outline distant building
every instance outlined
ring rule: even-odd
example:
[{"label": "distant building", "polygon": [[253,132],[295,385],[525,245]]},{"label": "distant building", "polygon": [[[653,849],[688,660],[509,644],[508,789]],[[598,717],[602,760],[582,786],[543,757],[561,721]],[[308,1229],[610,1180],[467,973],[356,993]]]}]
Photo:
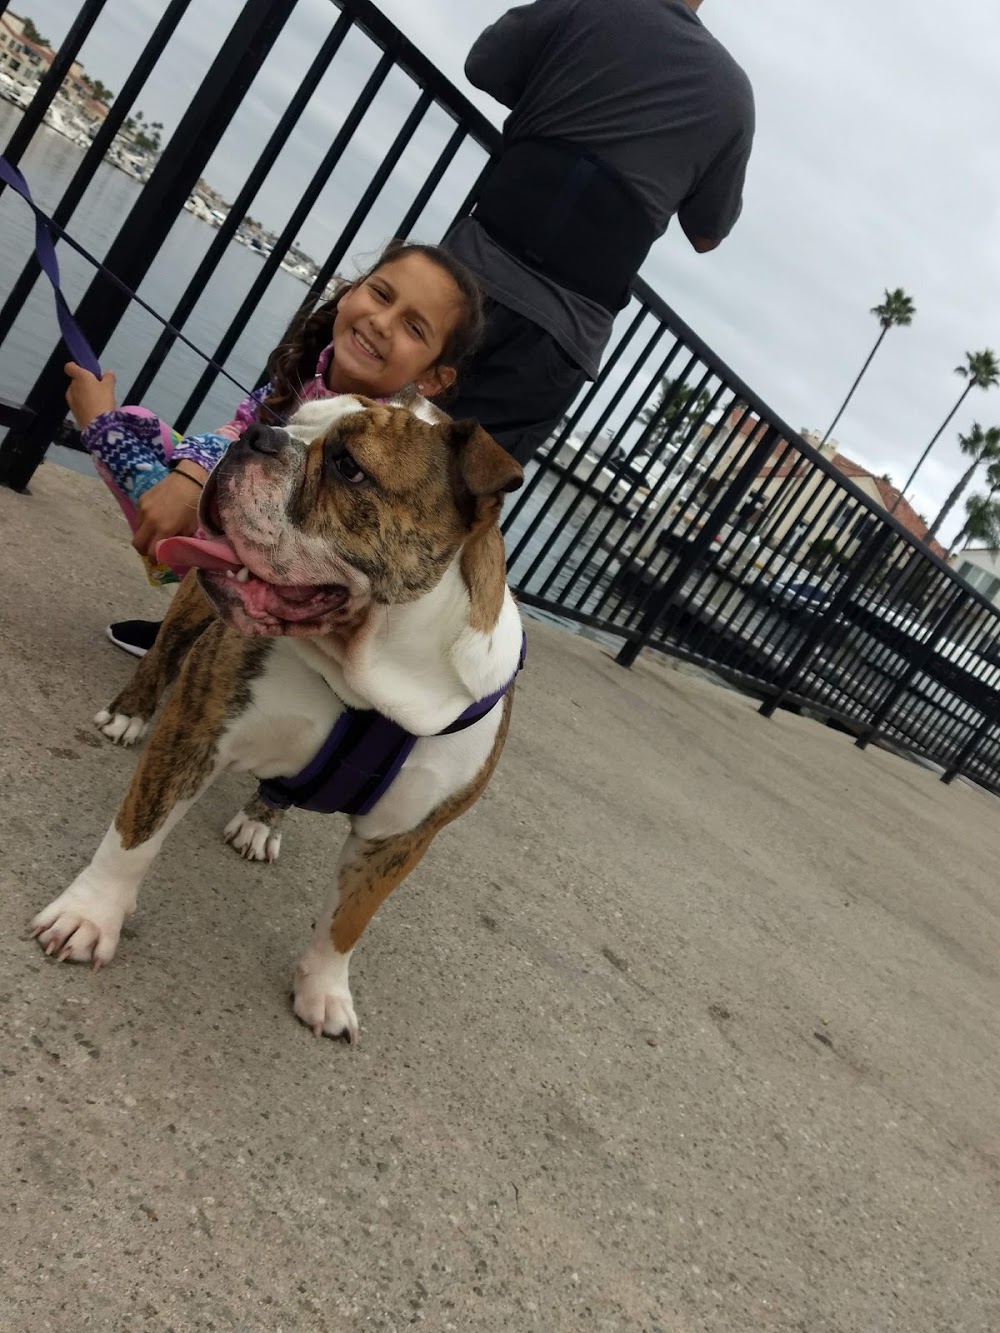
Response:
[{"label": "distant building", "polygon": [[54,60],[55,54],[50,48],[38,44],[25,37],[23,20],[9,11],[0,14],[0,69],[21,86],[35,86]]},{"label": "distant building", "polygon": [[[780,503],[773,508],[777,518],[767,535],[768,544],[797,559],[806,554],[802,544],[815,539],[821,523],[823,539],[831,542],[847,556],[853,552],[861,535],[856,503],[846,497],[830,508],[831,488],[818,486],[815,466],[784,439],[778,439],[772,449],[770,458],[761,470],[750,494],[759,507],[770,507],[780,494]],[[818,435],[804,430],[801,436],[880,508],[887,511],[899,501],[893,517],[913,536],[926,543],[942,559],[947,552],[932,538],[928,539],[928,526],[894,485],[839,452],[835,440],[821,444]],[[761,431],[761,421],[749,415],[714,463],[711,475],[719,477],[736,455],[745,451],[748,441]],[[744,409],[736,406],[724,423],[731,431],[737,426]],[[802,478],[802,486],[792,490],[789,478]]]},{"label": "distant building", "polygon": [[[54,61],[56,53],[49,47],[30,40],[25,34],[23,19],[8,11],[0,15],[0,71],[26,92],[33,93],[39,82]],[[92,96],[92,90],[81,63],[74,61],[59,90],[90,125],[102,123],[108,113],[108,106]]]},{"label": "distant building", "polygon": [[1000,607],[1000,550],[988,548],[969,548],[957,552],[949,558],[948,562],[958,575],[994,604]]}]

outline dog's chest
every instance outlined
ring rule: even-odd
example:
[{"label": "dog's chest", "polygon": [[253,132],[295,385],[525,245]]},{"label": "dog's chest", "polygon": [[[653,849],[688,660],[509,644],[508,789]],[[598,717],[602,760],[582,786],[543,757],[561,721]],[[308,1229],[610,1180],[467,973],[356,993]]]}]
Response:
[{"label": "dog's chest", "polygon": [[299,772],[321,748],[345,706],[324,678],[311,668],[286,644],[279,641],[268,655],[259,673],[248,683],[248,704],[231,723],[223,742],[228,766],[239,771],[251,771],[261,778],[290,776]]}]

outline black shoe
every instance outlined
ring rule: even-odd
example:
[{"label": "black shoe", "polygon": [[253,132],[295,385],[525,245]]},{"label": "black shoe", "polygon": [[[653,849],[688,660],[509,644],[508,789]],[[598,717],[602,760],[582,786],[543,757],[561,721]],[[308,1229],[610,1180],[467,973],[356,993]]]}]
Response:
[{"label": "black shoe", "polygon": [[144,656],[154,644],[161,622],[141,620],[132,620],[123,622],[115,622],[108,626],[106,632],[108,638],[115,646],[132,655],[140,658]]}]

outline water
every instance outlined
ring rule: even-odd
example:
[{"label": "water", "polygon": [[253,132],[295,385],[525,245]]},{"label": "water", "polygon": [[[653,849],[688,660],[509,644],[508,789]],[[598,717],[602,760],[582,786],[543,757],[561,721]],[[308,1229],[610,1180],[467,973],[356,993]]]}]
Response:
[{"label": "water", "polygon": [[[22,402],[59,338],[51,290],[46,280],[40,278],[0,351],[0,395]],[[235,241],[228,246],[214,275],[184,327],[185,334],[209,356],[257,276],[263,259]],[[304,284],[279,269],[248,327],[225,364],[228,371],[244,386],[252,386],[307,290]],[[167,319],[214,236],[214,228],[182,211],[138,292]],[[143,186],[108,163],[102,163],[68,226],[75,240],[101,259]],[[43,124],[19,164],[40,207],[50,212],[79,166],[84,150]],[[161,331],[161,326],[141,309],[131,307],[101,357],[102,365],[115,371],[123,399]],[[0,198],[0,293],[7,295],[33,250],[33,221],[29,208],[8,189]],[[183,346],[174,346],[142,403],[169,421],[180,410],[203,367],[203,361]],[[217,380],[191,422],[191,430],[205,430],[230,419],[242,393],[226,380]],[[83,296],[95,270],[65,245],[57,247],[65,292],[71,307]],[[10,104],[0,103],[0,142],[6,142],[22,113]]]}]

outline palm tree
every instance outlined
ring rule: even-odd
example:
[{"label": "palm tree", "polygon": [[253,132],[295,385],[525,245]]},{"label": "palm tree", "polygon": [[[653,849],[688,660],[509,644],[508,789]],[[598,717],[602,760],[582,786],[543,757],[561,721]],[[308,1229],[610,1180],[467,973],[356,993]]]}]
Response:
[{"label": "palm tree", "polygon": [[1000,503],[994,498],[996,490],[1000,488],[1000,467],[995,477],[990,480],[996,480],[996,486],[987,494],[973,493],[966,501],[966,521],[952,542],[949,553],[953,553],[962,540],[977,542],[990,548],[1000,547]]},{"label": "palm tree", "polygon": [[949,495],[928,531],[928,538],[936,535],[942,524],[969,484],[978,466],[984,461],[991,462],[1000,459],[1000,427],[990,427],[985,430],[976,421],[967,435],[959,435],[959,447],[964,456],[971,460],[967,468]]},{"label": "palm tree", "polygon": [[[638,421],[645,426],[657,421],[645,445],[651,451],[664,440],[669,441],[677,435],[708,407],[709,396],[704,389],[696,395],[692,387],[684,384],[677,386],[678,382],[666,375],[661,381],[656,402],[647,407],[639,414]],[[662,407],[668,398],[672,399],[669,407],[660,419],[659,415]]]},{"label": "palm tree", "polygon": [[912,321],[915,311],[915,304],[902,288],[897,288],[892,291],[885,289],[885,300],[870,311],[878,319],[880,326],[880,333],[860,372],[851,387],[844,401],[822,439],[821,445],[829,438],[859,385],[889,329],[895,326],[908,326]]},{"label": "palm tree", "polygon": [[89,88],[92,96],[97,100],[102,102],[106,105],[110,105],[114,98],[115,94],[106,87],[100,79],[89,79]]},{"label": "palm tree", "polygon": [[896,501],[889,512],[894,512],[902,497],[911,485],[934,445],[973,387],[986,389],[996,386],[1000,379],[1000,364],[992,349],[987,348],[979,352],[966,352],[966,364],[957,366],[954,371],[968,381],[955,404],[922,453]]},{"label": "palm tree", "polygon": [[1000,547],[1000,502],[995,497],[1000,490],[1000,460],[987,467],[987,483],[989,490],[986,495],[970,495],[965,503],[965,524],[956,532],[948,551],[950,557],[961,540],[978,541],[992,547]]}]

